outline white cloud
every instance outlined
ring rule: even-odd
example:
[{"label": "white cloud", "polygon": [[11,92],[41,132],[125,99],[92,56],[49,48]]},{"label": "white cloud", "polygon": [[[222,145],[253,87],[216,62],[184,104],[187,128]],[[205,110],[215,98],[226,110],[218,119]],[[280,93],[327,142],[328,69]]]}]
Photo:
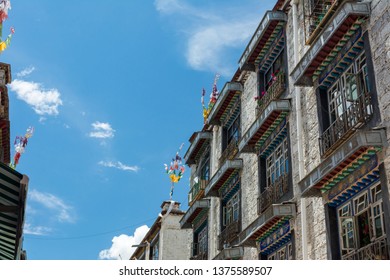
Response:
[{"label": "white cloud", "polygon": [[20,78],[23,77],[30,75],[35,69],[35,67],[33,66],[29,66],[31,67],[28,67],[17,73],[16,76]]},{"label": "white cloud", "polygon": [[92,130],[89,134],[90,137],[95,138],[113,138],[115,130],[113,129],[109,123],[104,123],[97,121],[91,124],[93,129]]},{"label": "white cloud", "polygon": [[[208,8],[200,8],[190,5],[188,1],[170,0],[155,0],[155,7],[157,11],[166,16],[177,16],[175,19],[176,28],[180,29],[187,43],[186,49],[184,54],[190,67],[196,70],[209,71],[226,76],[230,76],[238,67],[237,63],[239,56],[233,61],[226,60],[230,51],[242,49],[249,40],[260,20],[259,11],[261,4],[256,4],[250,0],[248,5],[240,2],[236,7],[211,7],[212,3],[208,3]],[[218,9],[218,13],[214,12]]]},{"label": "white cloud", "polygon": [[125,171],[129,171],[138,172],[140,168],[137,166],[129,166],[124,164],[119,161],[115,162],[107,161],[101,161],[97,164],[107,167],[114,168]]},{"label": "white cloud", "polygon": [[57,221],[62,222],[69,222],[71,223],[75,221],[75,217],[73,209],[70,205],[66,204],[63,200],[56,196],[52,194],[48,193],[43,193],[34,189],[29,191],[29,199],[40,204],[46,208],[54,212],[56,217]]},{"label": "white cloud", "polygon": [[60,92],[56,89],[52,89],[48,90],[44,89],[42,85],[38,83],[15,79],[10,85],[11,90],[15,92],[18,99],[22,100],[32,107],[35,112],[40,115],[59,115],[58,107],[62,104],[61,96]]},{"label": "white cloud", "polygon": [[186,55],[187,60],[191,67],[196,70],[206,70],[218,73],[227,76],[233,72],[237,67],[226,61],[227,53],[230,49],[238,47],[246,42],[251,35],[254,24],[252,21],[248,22],[243,21],[239,22],[230,22],[227,24],[217,24],[203,28],[193,32],[191,36],[189,37]]},{"label": "white cloud", "polygon": [[137,248],[131,246],[136,245],[140,243],[146,234],[149,230],[149,228],[146,224],[142,226],[138,227],[135,231],[133,236],[129,236],[125,234],[122,234],[118,236],[113,237],[112,244],[111,248],[103,250],[99,253],[99,259],[105,259],[128,260]]},{"label": "white cloud", "polygon": [[47,235],[52,232],[52,229],[48,227],[42,226],[33,226],[29,223],[26,222],[24,225],[24,229],[23,230],[24,234],[37,235],[41,236],[43,235]]}]

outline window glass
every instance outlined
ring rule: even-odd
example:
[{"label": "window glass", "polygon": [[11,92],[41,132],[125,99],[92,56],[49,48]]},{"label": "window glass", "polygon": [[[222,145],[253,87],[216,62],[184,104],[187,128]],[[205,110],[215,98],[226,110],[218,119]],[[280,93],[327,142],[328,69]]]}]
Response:
[{"label": "window glass", "polygon": [[288,173],[288,149],[287,138],[285,138],[275,149],[273,153],[266,159],[267,175],[267,186],[274,184],[277,179],[287,173]]},{"label": "window glass", "polygon": [[225,204],[227,205],[223,207],[224,215],[224,225],[226,226],[234,222],[237,222],[239,219],[239,205],[240,201],[239,198],[239,194],[238,192]]},{"label": "window glass", "polygon": [[152,250],[152,259],[154,260],[158,260],[159,258],[159,243],[158,241],[153,245]]},{"label": "window glass", "polygon": [[207,235],[208,227],[206,226],[199,232],[198,237],[198,247],[199,253],[207,253],[208,245],[208,240]]},{"label": "window glass", "polygon": [[210,178],[210,152],[207,152],[203,159],[201,163],[200,176],[201,180],[209,180]]},{"label": "window glass", "polygon": [[350,201],[339,207],[337,212],[339,220],[339,230],[341,251],[343,255],[347,254],[356,250],[367,246],[371,246],[370,244],[383,237],[386,233],[385,232],[383,206],[381,194],[381,188],[380,183],[363,192],[360,196]]}]

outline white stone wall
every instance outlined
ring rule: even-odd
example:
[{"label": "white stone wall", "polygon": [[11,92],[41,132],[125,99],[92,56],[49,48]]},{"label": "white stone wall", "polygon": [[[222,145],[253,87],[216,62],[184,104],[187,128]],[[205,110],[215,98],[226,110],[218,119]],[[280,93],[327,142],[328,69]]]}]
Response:
[{"label": "white stone wall", "polygon": [[192,229],[180,229],[180,219],[184,216],[180,215],[173,215],[171,214],[164,218],[161,225],[159,241],[159,249],[160,247],[159,256],[159,260],[188,260],[190,257],[192,238]]},{"label": "white stone wall", "polygon": [[[310,198],[306,198],[302,205],[306,205],[306,224],[302,224],[301,207],[302,202],[300,196],[298,184],[304,177],[320,163],[320,156],[318,139],[319,135],[317,104],[314,88],[295,87],[293,79],[290,76],[289,83],[289,92],[292,109],[289,116],[290,134],[290,145],[292,160],[292,173],[294,196],[294,200],[297,205],[297,215],[295,220],[291,220],[294,226],[295,240],[295,259],[303,259],[302,245],[302,226],[306,227],[307,257],[310,259],[327,259],[326,235],[324,207],[322,203],[322,199]],[[288,61],[288,67],[290,74],[296,66],[294,50],[294,44],[293,21],[292,9],[289,10],[288,17],[288,21],[286,27],[286,46]],[[302,58],[309,47],[305,45],[303,0],[299,2],[298,9],[298,60]],[[301,96],[300,101],[301,107],[302,135],[297,135],[297,107],[296,98],[300,91]],[[299,174],[298,137],[301,142],[303,158],[303,174]]]},{"label": "white stone wall", "polygon": [[[387,133],[387,142],[390,143],[390,1],[386,0],[373,0],[371,3],[371,16],[368,22],[367,30],[368,28],[372,56],[376,78],[376,86],[378,95],[379,107],[381,115],[381,126],[386,127]],[[383,150],[385,168],[386,170],[387,182],[388,188],[390,185],[390,147],[388,147]],[[389,190],[390,195],[390,187]]]},{"label": "white stone wall", "polygon": [[248,77],[244,85],[244,90],[241,95],[241,135],[244,135],[256,119],[256,107],[257,103],[254,99],[257,95],[257,73],[251,72]]},{"label": "white stone wall", "polygon": [[220,215],[220,210],[221,206],[220,203],[220,199],[217,197],[212,197],[211,196],[210,201],[211,206],[209,212],[209,225],[208,223],[209,229],[209,259],[213,259],[220,251],[218,249],[218,236],[220,233],[221,226]]},{"label": "white stone wall", "polygon": [[[257,212],[257,198],[259,194],[258,187],[258,162],[256,154],[243,153],[238,156],[243,159],[243,168],[241,172],[241,193],[242,225],[242,229],[244,229],[258,217]],[[251,72],[244,84],[244,89],[241,96],[241,134],[244,135],[256,119],[256,107],[257,103],[254,98],[258,95],[257,89],[258,85],[256,73]]]}]

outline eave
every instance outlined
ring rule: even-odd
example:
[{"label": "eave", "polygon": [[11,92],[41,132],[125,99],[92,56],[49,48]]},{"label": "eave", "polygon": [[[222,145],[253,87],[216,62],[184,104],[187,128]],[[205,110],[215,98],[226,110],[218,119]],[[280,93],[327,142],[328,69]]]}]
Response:
[{"label": "eave", "polygon": [[210,141],[212,138],[212,133],[210,132],[200,131],[202,132],[197,132],[190,138],[193,139],[193,140],[185,155],[184,156],[185,161],[187,165],[195,164],[197,160],[206,146]]},{"label": "eave", "polygon": [[0,85],[5,85],[11,83],[11,68],[10,64],[8,64],[0,62]]},{"label": "eave", "polygon": [[239,259],[243,257],[244,253],[244,249],[241,245],[240,247],[236,247],[228,248],[223,249],[213,260],[226,260]]},{"label": "eave", "polygon": [[2,149],[2,151],[0,151],[0,162],[2,162],[6,165],[10,163],[10,124],[9,120],[5,119],[1,119],[0,122],[1,135],[2,143],[1,142],[2,146],[0,149]]},{"label": "eave", "polygon": [[296,204],[273,204],[264,212],[252,223],[245,229],[240,233],[239,238],[239,245],[247,246],[246,245],[252,246],[254,242],[268,232],[281,225],[286,219],[290,219],[296,216]]},{"label": "eave", "polygon": [[0,162],[0,260],[2,259],[9,260],[16,259],[21,246],[20,242],[23,235],[23,228],[25,212],[28,183],[28,177],[19,173]]},{"label": "eave", "polygon": [[201,200],[195,201],[189,209],[188,209],[183,217],[180,221],[180,225],[182,229],[190,228],[192,227],[192,223],[194,220],[202,210],[206,208],[210,208],[210,200],[208,199],[203,199]]},{"label": "eave", "polygon": [[384,130],[372,130],[370,131],[359,131],[348,140],[330,156],[323,161],[306,176],[299,184],[300,191],[303,197],[312,196],[320,196],[322,192],[329,190],[336,184],[351,173],[357,168],[370,158],[370,156],[374,155],[384,147],[387,146],[386,134]]},{"label": "eave", "polygon": [[272,101],[247,131],[244,135],[239,143],[238,148],[240,152],[255,152],[255,146],[264,143],[268,137],[282,121],[290,110],[290,102],[287,100],[279,100],[277,101]]},{"label": "eave", "polygon": [[206,186],[205,194],[206,196],[213,195],[217,195],[217,191],[225,184],[234,173],[236,171],[240,171],[238,170],[242,169],[243,165],[242,159],[237,159],[233,160],[226,160],[225,162],[214,175],[211,179],[207,187]]},{"label": "eave", "polygon": [[207,123],[211,125],[221,125],[221,119],[225,119],[228,112],[231,108],[236,100],[236,98],[239,98],[242,91],[243,91],[243,87],[241,83],[235,82],[227,82],[223,88],[218,98],[216,103],[212,109],[207,119]]},{"label": "eave", "polygon": [[[161,219],[162,219],[159,215],[155,221],[140,243],[135,245],[147,244],[150,243],[159,232],[161,227]],[[136,248],[136,249],[130,258],[131,259],[139,259],[142,255],[145,250],[145,247],[140,246]]]},{"label": "eave", "polygon": [[275,5],[273,9],[275,11],[279,10],[283,10],[284,11],[289,9],[290,7],[289,3],[290,5],[291,0],[278,0]]},{"label": "eave", "polygon": [[287,23],[287,16],[285,13],[278,11],[267,11],[265,15],[257,28],[255,32],[239,61],[239,69],[244,70],[254,71],[255,69],[254,64],[255,66],[256,61],[261,53],[266,47],[272,43],[272,41],[279,31],[282,24]]},{"label": "eave", "polygon": [[349,36],[349,32],[353,33],[357,29],[359,28],[365,18],[366,19],[370,14],[370,3],[352,2],[346,2],[338,8],[331,20],[326,27],[313,43],[310,48],[305,54],[291,74],[296,86],[313,86],[313,76],[316,71],[326,60],[330,59],[333,54],[335,47],[344,45],[347,41]]}]

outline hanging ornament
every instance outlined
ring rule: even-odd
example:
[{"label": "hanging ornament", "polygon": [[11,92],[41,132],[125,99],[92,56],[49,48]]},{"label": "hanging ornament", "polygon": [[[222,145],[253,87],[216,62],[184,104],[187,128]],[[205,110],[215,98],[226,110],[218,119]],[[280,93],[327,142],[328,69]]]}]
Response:
[{"label": "hanging ornament", "polygon": [[13,161],[10,165],[11,168],[15,169],[19,162],[21,156],[25,151],[25,149],[28,143],[28,139],[32,137],[34,132],[34,128],[33,127],[29,127],[26,131],[25,135],[23,136],[16,136],[14,143],[15,153]]},{"label": "hanging ornament", "polygon": [[169,167],[167,164],[164,164],[166,173],[167,173],[169,177],[171,182],[170,195],[170,200],[172,200],[172,199],[174,188],[175,183],[178,183],[183,176],[185,169],[184,164],[182,164],[182,159],[179,154],[184,144],[182,144],[179,149],[175,156],[172,160]]},{"label": "hanging ornament", "polygon": [[9,0],[1,0],[0,3],[0,24],[8,18],[8,10],[12,9],[11,8],[11,4]]},{"label": "hanging ornament", "polygon": [[13,35],[15,31],[13,27],[12,28],[11,26],[10,33],[7,37],[5,41],[2,41],[2,39],[0,39],[0,52],[2,52],[6,49],[7,49],[11,42],[12,36]]},{"label": "hanging ornament", "polygon": [[211,94],[210,93],[209,102],[207,106],[206,106],[204,101],[204,97],[206,93],[206,91],[203,87],[202,91],[201,104],[202,102],[203,112],[204,124],[206,124],[207,120],[208,117],[212,109],[216,102],[219,95],[219,93],[217,87],[217,83],[221,75],[217,74],[215,76]]},{"label": "hanging ornament", "polygon": [[8,12],[11,8],[11,4],[9,0],[0,0],[0,53],[4,51],[4,50],[8,48],[11,42],[12,37],[15,31],[15,30],[12,26],[10,32],[10,33],[5,40],[2,40],[2,37],[3,23],[8,17]]}]

